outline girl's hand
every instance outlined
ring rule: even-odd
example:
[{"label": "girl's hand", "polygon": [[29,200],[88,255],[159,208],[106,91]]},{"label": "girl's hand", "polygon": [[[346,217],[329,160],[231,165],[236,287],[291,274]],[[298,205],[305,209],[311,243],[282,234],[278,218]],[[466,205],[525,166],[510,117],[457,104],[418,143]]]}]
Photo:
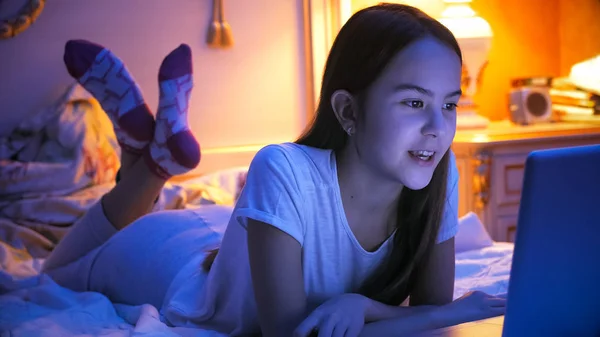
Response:
[{"label": "girl's hand", "polygon": [[505,313],[506,305],[506,295],[492,296],[480,291],[475,291],[467,293],[453,302],[445,306],[443,313],[452,317],[461,322],[469,322],[493,317],[502,315]]},{"label": "girl's hand", "polygon": [[310,336],[327,337],[355,337],[359,335],[365,323],[365,314],[370,302],[368,298],[358,294],[346,294],[333,298],[324,303],[312,312],[298,327],[294,333],[294,337],[306,337]]}]

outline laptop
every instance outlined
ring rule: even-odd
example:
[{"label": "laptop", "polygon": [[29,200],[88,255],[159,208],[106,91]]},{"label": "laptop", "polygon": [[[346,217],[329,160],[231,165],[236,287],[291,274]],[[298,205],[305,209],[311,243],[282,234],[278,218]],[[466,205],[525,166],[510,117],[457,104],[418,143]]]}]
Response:
[{"label": "laptop", "polygon": [[496,337],[547,336],[600,336],[600,145],[585,146],[534,151],[527,157],[518,221],[505,316],[467,323],[435,331],[422,336],[464,337],[469,336]]}]

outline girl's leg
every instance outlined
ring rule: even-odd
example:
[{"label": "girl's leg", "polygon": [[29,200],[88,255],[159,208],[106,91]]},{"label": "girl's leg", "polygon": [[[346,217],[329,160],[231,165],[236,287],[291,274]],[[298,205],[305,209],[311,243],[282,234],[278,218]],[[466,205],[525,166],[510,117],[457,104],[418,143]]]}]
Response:
[{"label": "girl's leg", "polygon": [[[115,199],[129,200],[132,205],[125,205],[133,208],[138,216],[145,214],[150,206],[145,197],[134,199],[122,189],[134,185],[130,178],[138,175],[138,185],[129,193],[136,195],[146,192],[155,195],[160,192],[163,183],[153,176],[138,173],[144,171],[143,167],[134,167],[144,149],[148,147],[155,130],[155,121],[143,98],[141,91],[121,60],[109,50],[99,45],[84,40],[71,40],[65,44],[64,61],[68,72],[89,92],[95,97],[112,122],[116,136],[121,147],[121,167],[119,173],[121,180],[126,177],[123,182],[119,182],[108,195],[108,213],[104,210],[105,198],[90,208],[86,214],[75,223],[44,263],[44,270],[47,271],[71,263],[106,242],[119,229],[114,224],[123,226],[118,214],[114,214],[119,208],[112,205]],[[128,173],[130,169],[136,169],[132,176]]]},{"label": "girl's leg", "polygon": [[[82,217],[78,219],[45,261],[42,268],[43,272],[47,272],[72,263],[96,248],[100,246],[117,232],[116,228],[108,221],[102,208],[102,204],[98,202],[91,207]],[[75,273],[70,277],[75,277]]]},{"label": "girl's leg", "polygon": [[159,72],[160,97],[154,137],[143,154],[143,160],[138,160],[129,170],[127,174],[123,174],[117,186],[104,196],[102,202],[106,216],[117,229],[121,229],[150,211],[164,184],[171,176],[183,174],[196,167],[200,160],[200,151],[198,143],[188,127],[188,112],[190,93],[193,87],[191,50],[185,45],[181,45],[170,53],[162,62]]},{"label": "girl's leg", "polygon": [[112,190],[102,197],[100,201],[90,208],[87,213],[74,224],[67,234],[54,249],[52,253],[45,262],[43,269],[47,271],[72,262],[78,259],[102,244],[118,231],[149,212],[152,208],[155,200],[164,185],[165,180],[153,174],[142,160],[138,160],[136,164],[130,168],[130,172],[121,179]]},{"label": "girl's leg", "polygon": [[[105,242],[114,232],[106,229],[108,223],[116,230],[120,230],[150,211],[166,180],[173,175],[182,174],[197,166],[200,159],[200,152],[198,144],[187,125],[187,113],[189,96],[192,86],[191,75],[192,71],[190,47],[182,45],[170,53],[161,64],[159,77],[161,92],[159,109],[157,113],[157,125],[145,123],[145,112],[140,112],[145,104],[127,110],[131,105],[127,99],[117,103],[109,99],[99,101],[111,118],[119,141],[127,152],[133,154],[138,146],[143,145],[143,161],[140,157],[126,171],[121,173],[121,179],[113,189],[103,197],[100,203],[93,207],[93,214],[87,214],[73,226],[70,232],[61,242],[47,261],[45,267],[46,271],[72,262]],[[88,78],[101,78],[100,74],[108,74],[111,66],[120,62],[109,50],[84,41],[70,41],[66,46],[65,61],[70,73],[79,80],[94,96],[120,90],[135,98],[137,85],[127,90],[122,90],[122,86],[134,84],[133,80],[123,82],[115,80],[92,81]],[[134,128],[149,127],[154,131],[154,137],[151,142],[144,145],[138,136],[147,134]],[[121,71],[111,78],[120,79],[126,68],[120,67]],[[133,124],[121,123],[128,118],[139,120]],[[82,69],[86,69],[82,76],[77,77]],[[90,55],[95,56],[90,66]]]},{"label": "girl's leg", "polygon": [[103,244],[82,257],[70,263],[46,272],[60,285],[76,291],[93,291],[102,293],[114,302],[135,305],[149,303],[160,309],[173,281],[183,267],[191,263],[194,273],[199,270],[206,251],[219,244],[232,211],[231,207],[210,205],[194,210],[183,210],[155,212],[139,219],[114,235]]}]

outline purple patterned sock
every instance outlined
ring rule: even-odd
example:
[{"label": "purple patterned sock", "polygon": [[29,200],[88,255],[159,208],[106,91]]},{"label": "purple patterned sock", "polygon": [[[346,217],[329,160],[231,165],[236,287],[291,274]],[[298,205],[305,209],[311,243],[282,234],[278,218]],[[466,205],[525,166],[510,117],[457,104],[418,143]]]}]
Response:
[{"label": "purple patterned sock", "polygon": [[146,162],[152,171],[165,179],[188,172],[199,164],[201,155],[199,145],[188,126],[188,111],[191,92],[193,85],[191,48],[183,44],[166,56],[161,65],[159,72],[160,99],[156,119],[156,125],[154,137],[145,156]]},{"label": "purple patterned sock", "polygon": [[97,44],[83,40],[71,40],[66,43],[64,57],[64,62],[70,75],[76,79],[80,84],[96,98],[112,122],[119,143],[123,149],[133,153],[140,153],[150,142],[154,133],[155,123],[154,118],[142,96],[141,91],[121,60],[109,50]]}]

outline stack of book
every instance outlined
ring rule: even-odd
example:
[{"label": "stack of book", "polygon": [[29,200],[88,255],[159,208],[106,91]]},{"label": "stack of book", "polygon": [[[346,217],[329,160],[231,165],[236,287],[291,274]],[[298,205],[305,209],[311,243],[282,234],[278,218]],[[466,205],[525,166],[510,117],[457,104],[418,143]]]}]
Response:
[{"label": "stack of book", "polygon": [[565,120],[572,119],[574,120],[579,119],[583,120],[587,118],[592,119],[600,119],[600,96],[596,93],[584,90],[575,86],[566,78],[555,78],[551,81],[551,85],[549,92],[553,110],[560,118]]}]

